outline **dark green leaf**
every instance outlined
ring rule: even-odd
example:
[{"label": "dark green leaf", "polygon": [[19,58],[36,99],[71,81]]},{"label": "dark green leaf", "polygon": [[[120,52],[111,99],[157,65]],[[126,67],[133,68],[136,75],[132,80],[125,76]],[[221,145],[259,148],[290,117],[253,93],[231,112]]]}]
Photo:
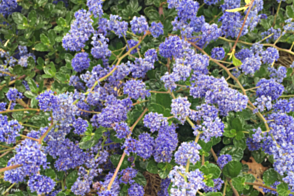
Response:
[{"label": "dark green leaf", "polygon": [[55,171],[52,169],[47,169],[45,170],[45,174],[48,178],[49,177],[54,180],[55,180],[56,176]]},{"label": "dark green leaf", "polygon": [[228,145],[230,146],[225,146],[221,151],[220,153],[221,155],[228,154],[232,156],[232,159],[238,161],[242,159],[244,153],[242,149],[238,147],[232,146],[234,145]]},{"label": "dark green leaf", "polygon": [[217,165],[210,163],[204,165],[200,168],[200,172],[201,171],[206,175],[211,175],[211,179],[212,178],[214,179],[219,177],[221,173],[221,171]]},{"label": "dark green leaf", "polygon": [[242,164],[240,162],[236,161],[232,161],[230,162],[224,166],[223,170],[223,174],[228,177],[231,178],[237,177],[241,171],[242,167]]},{"label": "dark green leaf", "polygon": [[165,109],[162,105],[154,103],[151,103],[148,107],[149,111],[152,112],[156,112],[162,114],[164,113]]},{"label": "dark green leaf", "polygon": [[147,164],[147,168],[146,168],[148,172],[155,174],[159,173],[158,172],[157,164],[153,159],[149,159],[151,160],[148,160]]},{"label": "dark green leaf", "polygon": [[245,181],[246,181],[245,177],[237,177],[232,179],[232,183],[236,190],[242,192],[245,187]]},{"label": "dark green leaf", "polygon": [[78,177],[78,172],[79,171],[75,170],[70,173],[69,174],[66,178],[65,180],[66,184],[66,186],[69,190],[71,187],[74,183]]},{"label": "dark green leaf", "polygon": [[18,12],[13,12],[12,15],[12,17],[15,23],[19,24],[23,24],[23,20],[25,17],[25,16]]},{"label": "dark green leaf", "polygon": [[210,151],[213,145],[212,141],[207,142],[207,143],[202,140],[199,140],[198,143],[201,147],[202,149],[203,150],[207,152],[211,152]]},{"label": "dark green leaf", "polygon": [[138,172],[135,178],[134,177],[135,182],[143,186],[145,186],[147,183],[146,179],[142,173]]},{"label": "dark green leaf", "polygon": [[165,107],[166,108],[170,108],[171,106],[171,96],[168,94],[157,93],[156,96],[156,103],[161,105]]},{"label": "dark green leaf", "polygon": [[290,5],[286,7],[286,14],[288,18],[294,18],[294,10],[293,5]]},{"label": "dark green leaf", "polygon": [[272,168],[271,168],[267,170],[263,173],[263,180],[266,185],[271,185],[275,182],[278,181],[278,173]]},{"label": "dark green leaf", "polygon": [[37,14],[35,10],[34,10],[30,11],[30,13],[28,15],[29,23],[31,26],[36,24],[37,16]]}]

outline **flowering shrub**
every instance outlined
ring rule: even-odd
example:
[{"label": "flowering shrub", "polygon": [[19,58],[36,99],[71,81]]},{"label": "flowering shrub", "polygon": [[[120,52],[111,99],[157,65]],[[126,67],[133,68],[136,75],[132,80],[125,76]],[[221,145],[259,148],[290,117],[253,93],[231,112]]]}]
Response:
[{"label": "flowering shrub", "polygon": [[[69,0],[0,0],[0,7],[0,163],[0,195],[44,195],[48,196],[85,195],[114,196],[118,195],[143,196],[147,182],[143,174],[147,171],[162,178],[158,195],[188,196],[257,195],[261,192],[273,195],[294,195],[294,166],[293,157],[294,137],[294,62],[284,62],[283,55],[293,55],[294,7],[292,0],[198,0],[119,0]],[[244,162],[252,158],[267,168],[261,180],[255,177]]]}]

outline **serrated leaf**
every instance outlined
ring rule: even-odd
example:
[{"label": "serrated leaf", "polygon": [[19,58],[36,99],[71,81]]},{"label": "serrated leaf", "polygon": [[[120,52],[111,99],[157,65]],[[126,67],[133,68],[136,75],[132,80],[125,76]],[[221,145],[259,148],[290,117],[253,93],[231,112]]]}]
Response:
[{"label": "serrated leaf", "polygon": [[277,181],[278,179],[278,173],[272,168],[271,168],[267,170],[263,173],[263,180],[266,185],[271,185]]}]

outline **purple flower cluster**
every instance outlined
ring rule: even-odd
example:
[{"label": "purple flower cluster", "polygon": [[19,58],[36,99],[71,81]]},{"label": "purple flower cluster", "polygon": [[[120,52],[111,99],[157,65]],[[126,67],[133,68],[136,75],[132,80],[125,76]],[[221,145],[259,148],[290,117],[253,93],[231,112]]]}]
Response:
[{"label": "purple flower cluster", "polygon": [[18,7],[17,0],[2,0],[0,3],[0,14],[4,16],[5,17],[9,15]]},{"label": "purple flower cluster", "polygon": [[215,59],[219,60],[223,59],[225,55],[225,51],[224,51],[223,47],[216,47],[212,49],[211,53],[211,57]]},{"label": "purple flower cluster", "polygon": [[257,101],[253,103],[256,107],[257,105],[257,109],[262,112],[262,111],[267,110],[271,110],[272,108],[272,104],[271,102],[272,100],[270,96],[266,96],[262,95],[262,96],[257,98],[256,100]]},{"label": "purple flower cluster", "polygon": [[175,162],[180,165],[184,166],[187,164],[188,160],[193,164],[197,164],[195,163],[200,160],[199,151],[201,149],[200,145],[194,142],[188,142],[190,143],[184,142],[183,142],[175,153]]},{"label": "purple flower cluster", "polygon": [[153,155],[154,151],[154,138],[148,133],[143,133],[138,136],[138,140],[136,144],[136,154],[145,159],[148,159]]},{"label": "purple flower cluster", "polygon": [[130,23],[131,25],[132,32],[136,34],[140,34],[148,30],[149,26],[148,27],[148,23],[145,17],[141,15],[140,17],[134,16]]},{"label": "purple flower cluster", "polygon": [[23,128],[19,123],[18,121],[14,120],[8,121],[8,120],[7,116],[4,116],[0,114],[0,142],[4,142],[8,144],[12,144],[16,142],[16,137],[19,136],[19,133],[22,128]]},{"label": "purple flower cluster", "polygon": [[217,179],[213,179],[214,185],[214,187],[210,187],[206,185],[203,187],[203,190],[206,192],[216,192],[220,191],[224,182],[221,178],[215,178]]},{"label": "purple flower cluster", "polygon": [[204,97],[207,104],[217,104],[220,112],[220,114],[225,116],[231,111],[237,111],[235,112],[241,111],[246,108],[248,100],[248,97],[238,92],[238,91],[228,87],[228,85],[224,78],[220,78],[220,79],[209,76],[203,75],[195,76],[194,78],[192,75],[191,81],[193,82],[190,91],[190,95],[194,97],[195,98],[200,98]]},{"label": "purple flower cluster", "polygon": [[90,59],[88,57],[88,53],[84,52],[80,52],[79,54],[78,52],[72,60],[72,66],[74,71],[81,72],[88,69],[90,65]]},{"label": "purple flower cluster", "polygon": [[260,87],[256,90],[256,95],[259,97],[263,96],[262,95],[266,96],[271,97],[272,100],[276,100],[277,99],[283,94],[284,90],[284,86],[278,83],[273,79],[265,79],[263,78],[255,85]]},{"label": "purple flower cluster", "polygon": [[[128,52],[130,50],[128,49],[135,47],[139,42],[132,39],[131,39],[127,41],[127,48],[126,48]],[[136,54],[138,49],[142,47],[139,45],[139,46],[131,51],[130,54]]]},{"label": "purple flower cluster", "polygon": [[170,162],[172,158],[173,154],[173,152],[176,148],[178,144],[178,140],[176,130],[175,132],[176,127],[173,123],[172,125],[160,128],[157,138],[155,139],[154,156],[155,161],[159,163],[160,162]]},{"label": "purple flower cluster", "polygon": [[228,162],[232,161],[232,156],[228,154],[224,154],[226,155],[222,155],[218,157],[217,163],[222,170],[223,168]]},{"label": "purple flower cluster", "polygon": [[7,99],[10,101],[16,101],[17,99],[21,99],[23,98],[23,94],[20,92],[15,88],[10,88],[6,94]]},{"label": "purple flower cluster", "polygon": [[289,100],[281,99],[277,100],[277,101],[273,106],[273,107],[275,111],[279,111],[283,113],[288,113],[294,111],[294,98],[290,98]]},{"label": "purple flower cluster", "polygon": [[180,97],[172,100],[171,108],[171,112],[174,116],[176,118],[181,121],[182,125],[185,122],[187,117],[189,116],[190,112],[190,108],[191,104],[186,97]]},{"label": "purple flower cluster", "polygon": [[76,134],[81,135],[85,133],[87,131],[88,123],[87,121],[82,119],[82,118],[79,117],[79,118],[75,120],[73,124],[74,130],[73,132]]},{"label": "purple flower cluster", "polygon": [[33,192],[37,192],[37,194],[39,194],[48,193],[54,189],[56,183],[51,178],[41,175],[35,175],[31,176],[28,182],[28,185],[32,193]]},{"label": "purple flower cluster", "polygon": [[47,169],[47,159],[46,154],[41,150],[42,146],[35,141],[29,139],[25,139],[22,143],[15,148],[16,152],[16,155],[12,158],[8,162],[7,166],[17,165],[19,164],[23,166],[13,170],[5,171],[4,176],[4,180],[12,183],[16,183],[24,181],[24,180],[27,175],[33,175],[40,171],[42,165],[43,169]]},{"label": "purple flower cluster", "polygon": [[107,65],[108,63],[108,57],[112,56],[111,55],[111,51],[108,49],[108,45],[109,39],[103,36],[102,34],[94,33],[91,43],[93,46],[91,50],[91,54],[92,54],[94,58],[101,59],[102,59],[104,65]]},{"label": "purple flower cluster", "polygon": [[155,38],[159,37],[160,35],[164,34],[163,27],[162,23],[161,22],[155,23],[157,22],[153,22],[152,21],[151,26],[149,29],[151,33],[151,35]]},{"label": "purple flower cluster", "polygon": [[116,132],[116,137],[120,139],[124,139],[128,137],[127,136],[131,133],[129,126],[126,124],[128,123],[122,122],[118,123],[115,123],[115,126],[113,128]]},{"label": "purple flower cluster", "polygon": [[74,22],[71,24],[71,28],[69,32],[63,38],[62,43],[63,47],[67,50],[74,51],[79,51],[83,48],[85,47],[85,42],[88,41],[94,30],[92,26],[93,21],[90,17],[91,13],[85,10],[81,9],[82,10],[79,10],[74,14],[75,18]]},{"label": "purple flower cluster", "polygon": [[152,133],[159,130],[160,128],[168,125],[167,118],[163,117],[163,115],[161,114],[151,112],[146,115],[145,116],[143,120],[144,124],[144,126],[150,128],[150,130]]},{"label": "purple flower cluster", "polygon": [[198,169],[194,170],[195,171],[186,172],[184,167],[182,166],[175,166],[171,172],[169,174],[169,179],[171,179],[172,185],[171,189],[170,190],[170,195],[173,196],[184,195],[189,196],[193,196],[197,194],[197,191],[205,187],[205,183],[203,182],[204,178],[204,176],[202,172]]},{"label": "purple flower cluster", "polygon": [[256,55],[257,56],[249,57],[245,58],[242,62],[241,68],[242,70],[245,74],[245,75],[249,75],[248,74],[252,76],[254,75],[254,73],[260,69],[262,62],[261,64],[261,60],[260,57]]},{"label": "purple flower cluster", "polygon": [[103,15],[103,11],[102,6],[103,0],[87,0],[87,5],[89,9],[90,12],[92,12],[95,18],[100,17]]}]

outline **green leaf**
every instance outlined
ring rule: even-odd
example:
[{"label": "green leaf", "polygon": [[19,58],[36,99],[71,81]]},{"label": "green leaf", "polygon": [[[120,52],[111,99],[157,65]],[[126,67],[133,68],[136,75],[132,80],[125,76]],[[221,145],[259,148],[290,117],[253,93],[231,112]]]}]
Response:
[{"label": "green leaf", "polygon": [[208,192],[210,193],[206,193],[205,196],[222,196],[222,193],[218,192]]},{"label": "green leaf", "polygon": [[78,172],[79,171],[75,170],[70,173],[69,174],[66,178],[65,180],[67,189],[70,189],[73,184],[74,184],[78,177]]},{"label": "green leaf", "polygon": [[41,7],[42,7],[46,4],[48,0],[36,0],[37,4]]},{"label": "green leaf", "polygon": [[206,182],[206,185],[209,187],[214,187],[214,181],[212,179],[208,179]]},{"label": "green leaf", "polygon": [[237,131],[234,129],[230,129],[232,130],[225,129],[225,133],[224,131],[223,135],[230,138],[234,138],[237,134]]},{"label": "green leaf", "polygon": [[48,47],[43,43],[37,43],[39,44],[35,45],[34,49],[37,51],[42,51],[40,52],[48,51]]},{"label": "green leaf", "polygon": [[30,90],[35,93],[38,93],[38,89],[39,90],[36,84],[33,79],[29,78],[27,80]]},{"label": "green leaf", "polygon": [[43,33],[40,35],[40,38],[41,42],[45,44],[46,45],[50,45],[50,41],[48,37]]},{"label": "green leaf", "polygon": [[67,25],[66,20],[60,17],[60,19],[59,17],[57,21],[56,21],[58,25],[63,27],[67,27]]},{"label": "green leaf", "polygon": [[52,169],[46,169],[45,171],[45,175],[49,177],[54,180],[55,180],[56,176],[55,171]]},{"label": "green leaf", "polygon": [[88,149],[92,147],[98,143],[100,138],[102,137],[103,133],[106,129],[107,128],[102,127],[98,127],[100,128],[96,129],[95,133],[91,138],[90,140],[80,142],[79,145],[80,148],[83,149]]},{"label": "green leaf", "polygon": [[240,173],[242,169],[242,164],[240,162],[236,161],[232,161],[230,162],[224,166],[223,170],[223,174],[228,177],[231,178],[237,177]]},{"label": "green leaf", "polygon": [[294,10],[293,5],[289,5],[287,6],[286,7],[286,14],[288,18],[294,18]]},{"label": "green leaf", "polygon": [[30,91],[25,91],[24,95],[28,98],[31,99],[33,99],[37,97],[37,95]]},{"label": "green leaf", "polygon": [[55,196],[66,196],[66,194],[62,192],[60,192]]},{"label": "green leaf", "polygon": [[242,124],[241,120],[238,118],[234,118],[230,124],[231,124],[231,127],[237,131],[242,131],[243,128],[241,127],[243,127]]},{"label": "green leaf", "polygon": [[32,26],[36,24],[37,18],[37,14],[35,10],[31,10],[33,11],[30,11],[29,15],[28,13],[29,24]]},{"label": "green leaf", "polygon": [[283,196],[290,195],[288,193],[288,189],[289,189],[287,184],[283,182],[277,186],[277,192],[279,196]]},{"label": "green leaf", "polygon": [[219,177],[221,173],[221,171],[217,165],[210,163],[204,165],[200,168],[200,172],[201,170],[205,175],[209,176],[207,175],[211,175],[211,178],[214,179]]},{"label": "green leaf", "polygon": [[263,180],[266,185],[271,185],[275,182],[278,181],[278,173],[272,168],[271,168],[267,170],[263,173]]},{"label": "green leaf", "polygon": [[148,172],[155,174],[159,173],[158,172],[157,163],[153,160],[155,159],[149,159],[147,163],[147,168],[146,168]]},{"label": "green leaf", "polygon": [[25,17],[25,16],[18,12],[13,12],[12,15],[12,17],[15,23],[19,24],[23,24],[23,20]]},{"label": "green leaf", "polygon": [[159,19],[159,14],[157,9],[156,9],[152,6],[148,7],[147,6],[144,10],[145,15],[152,21],[158,21]]},{"label": "green leaf", "polygon": [[211,152],[210,151],[213,145],[212,141],[210,141],[206,143],[202,140],[199,140],[198,143],[201,147],[202,149],[203,150],[207,152]]},{"label": "green leaf", "polygon": [[148,106],[148,110],[151,112],[156,112],[160,114],[164,114],[165,108],[161,105],[156,103],[152,103]]},{"label": "green leaf", "polygon": [[[120,160],[122,155],[111,155],[110,158],[111,163],[116,167],[118,164]],[[127,159],[124,159],[121,166],[121,169],[124,169],[128,167],[130,163]]]},{"label": "green leaf", "polygon": [[233,65],[235,65],[237,67],[243,64],[242,63],[239,59],[238,59],[234,56],[236,55],[233,55],[232,59]]},{"label": "green leaf", "polygon": [[71,62],[73,58],[73,57],[70,53],[66,53],[64,57],[66,62],[68,63],[72,63]]},{"label": "green leaf", "polygon": [[171,108],[171,99],[172,101],[170,94],[166,94],[158,93],[156,95],[156,103],[157,103],[165,107],[166,108]]},{"label": "green leaf", "polygon": [[228,154],[232,156],[232,159],[238,161],[242,159],[244,152],[241,148],[233,146],[234,145],[228,145],[230,146],[225,146],[221,151],[220,153],[221,155]]},{"label": "green leaf", "polygon": [[146,179],[142,173],[138,172],[135,178],[132,179],[136,181],[135,182],[141,185],[141,186],[145,186],[147,183]]},{"label": "green leaf", "polygon": [[50,29],[48,32],[48,36],[50,43],[50,45],[54,45],[55,43],[55,41],[56,35],[54,30]]},{"label": "green leaf", "polygon": [[236,190],[242,192],[245,187],[245,181],[246,181],[245,177],[237,177],[232,179],[232,183]]},{"label": "green leaf", "polygon": [[61,82],[66,82],[67,81],[67,77],[64,73],[58,72],[57,72],[55,76],[55,78]]}]

